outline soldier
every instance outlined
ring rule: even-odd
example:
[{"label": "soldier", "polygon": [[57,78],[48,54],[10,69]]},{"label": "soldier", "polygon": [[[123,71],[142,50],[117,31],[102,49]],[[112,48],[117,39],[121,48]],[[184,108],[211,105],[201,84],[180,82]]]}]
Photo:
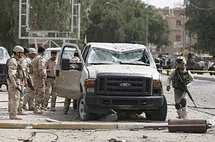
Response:
[{"label": "soldier", "polygon": [[168,82],[166,89],[168,92],[170,89],[170,84],[172,81],[172,85],[174,89],[175,107],[177,111],[178,117],[180,119],[185,119],[187,116],[187,109],[186,105],[187,101],[187,96],[185,91],[182,85],[181,84],[179,77],[176,74],[177,71],[180,75],[182,79],[186,86],[187,85],[192,81],[194,80],[194,79],[190,71],[186,70],[185,65],[185,63],[183,59],[176,59],[176,67],[170,74],[167,80],[167,84]]},{"label": "soldier", "polygon": [[[28,87],[26,89],[26,93],[24,97],[23,108],[27,110],[27,108],[26,104],[28,104],[28,109],[29,111],[33,111],[34,109],[34,88],[32,88],[34,86],[31,86],[30,88],[29,84]],[[29,48],[29,51],[27,59],[31,60],[29,61],[28,72],[28,78],[31,79],[32,79],[33,75],[33,70],[32,61],[37,54],[36,49],[34,48]],[[33,85],[33,82],[31,82],[32,84]]]},{"label": "soldier", "polygon": [[21,86],[21,81],[23,77],[24,76],[23,71],[20,64],[19,65],[19,60],[22,58],[24,51],[23,47],[19,46],[15,46],[13,50],[14,54],[14,56],[7,60],[8,76],[7,80],[8,88],[8,103],[9,119],[21,120],[21,118],[17,117],[19,104],[21,92],[20,91],[21,89],[20,84]]},{"label": "soldier", "polygon": [[57,52],[58,51],[54,50],[52,51],[51,52],[51,57],[47,62],[47,78],[46,91],[45,96],[43,102],[43,108],[45,111],[48,106],[48,102],[51,94],[52,97],[51,98],[51,111],[55,111],[55,108],[57,95],[54,87],[55,83],[55,73],[57,61],[56,62]]},{"label": "soldier", "polygon": [[22,79],[21,80],[23,93],[25,93],[20,97],[20,101],[18,111],[18,115],[25,115],[25,113],[23,111],[23,103],[26,92],[27,82],[27,77],[29,68],[28,67],[31,61],[30,60],[28,57],[29,50],[28,49],[24,47],[24,54],[20,60],[20,64],[23,70],[24,75]]},{"label": "soldier", "polygon": [[45,87],[47,79],[46,66],[46,59],[44,57],[45,47],[43,46],[39,46],[38,49],[38,53],[35,58],[34,58],[32,62],[33,68],[33,79],[35,91],[35,104],[34,113],[37,114],[41,114],[43,113],[41,109],[42,105],[43,102],[42,102],[45,95]]},{"label": "soldier", "polygon": [[[68,111],[71,103],[71,99],[67,98],[65,98],[64,105],[64,114],[67,114]],[[76,61],[76,62],[80,61],[79,55],[77,51],[75,51],[74,55],[71,60],[72,61]],[[73,100],[73,106],[77,107],[76,106],[77,101],[75,100]]]}]

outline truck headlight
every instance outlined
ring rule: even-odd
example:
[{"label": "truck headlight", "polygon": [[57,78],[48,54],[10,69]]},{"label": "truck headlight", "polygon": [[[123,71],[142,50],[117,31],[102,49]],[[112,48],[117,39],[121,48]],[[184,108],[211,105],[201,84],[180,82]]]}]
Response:
[{"label": "truck headlight", "polygon": [[159,95],[162,95],[162,85],[161,81],[153,81],[153,95],[157,95],[155,96]]},{"label": "truck headlight", "polygon": [[85,80],[85,83],[86,93],[91,94],[95,92],[95,80],[93,79],[89,79],[91,80]]},{"label": "truck headlight", "polygon": [[160,81],[153,81],[153,88],[161,88],[162,86],[162,85]]}]

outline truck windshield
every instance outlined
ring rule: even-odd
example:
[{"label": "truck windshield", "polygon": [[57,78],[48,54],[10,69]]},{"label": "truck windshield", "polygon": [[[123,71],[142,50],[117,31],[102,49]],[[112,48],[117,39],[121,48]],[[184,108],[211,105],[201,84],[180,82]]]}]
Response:
[{"label": "truck windshield", "polygon": [[96,48],[92,48],[89,52],[88,57],[86,63],[90,65],[93,64],[136,64],[149,65],[148,54],[145,50],[137,49],[139,50],[121,51],[115,51],[106,49]]}]

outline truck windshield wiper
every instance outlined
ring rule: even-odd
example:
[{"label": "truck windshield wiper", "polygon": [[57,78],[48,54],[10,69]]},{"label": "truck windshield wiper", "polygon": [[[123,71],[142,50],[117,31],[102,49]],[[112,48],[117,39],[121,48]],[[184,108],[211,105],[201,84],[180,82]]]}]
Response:
[{"label": "truck windshield wiper", "polygon": [[96,65],[109,64],[113,64],[113,62],[99,62],[97,63],[88,63],[91,65]]},{"label": "truck windshield wiper", "polygon": [[136,65],[141,65],[150,66],[150,64],[138,61],[136,62],[123,62],[121,61],[118,63],[123,64]]}]

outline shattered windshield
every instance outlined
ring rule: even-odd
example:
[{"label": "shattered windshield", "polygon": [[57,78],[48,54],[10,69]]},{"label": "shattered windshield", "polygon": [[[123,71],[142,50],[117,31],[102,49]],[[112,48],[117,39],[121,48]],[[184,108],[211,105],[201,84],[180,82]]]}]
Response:
[{"label": "shattered windshield", "polygon": [[96,48],[91,48],[91,50],[89,52],[88,57],[86,63],[90,65],[92,64],[96,65],[94,64],[134,64],[149,65],[148,53],[144,50],[138,49],[139,50],[121,51],[115,51],[106,49]]}]

